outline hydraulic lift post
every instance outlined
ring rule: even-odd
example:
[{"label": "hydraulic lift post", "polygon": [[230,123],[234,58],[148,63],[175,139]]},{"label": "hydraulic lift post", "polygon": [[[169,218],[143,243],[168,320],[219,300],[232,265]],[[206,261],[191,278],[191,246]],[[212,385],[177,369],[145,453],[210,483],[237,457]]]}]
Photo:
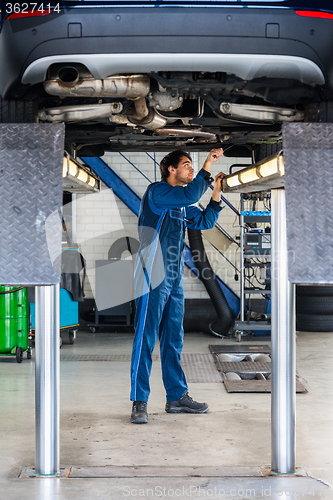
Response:
[{"label": "hydraulic lift post", "polygon": [[59,448],[60,414],[60,350],[59,327],[59,284],[53,285],[36,287],[36,314],[35,337],[35,413],[36,435],[36,456],[35,473],[42,475],[51,475],[59,473]]},{"label": "hydraulic lift post", "polygon": [[271,387],[271,420],[272,442],[272,462],[271,466],[272,472],[280,474],[295,474],[295,460],[296,392],[295,317],[295,286],[288,281],[288,264],[285,189],[271,189],[271,222],[272,240],[271,273],[271,346],[272,364]]}]

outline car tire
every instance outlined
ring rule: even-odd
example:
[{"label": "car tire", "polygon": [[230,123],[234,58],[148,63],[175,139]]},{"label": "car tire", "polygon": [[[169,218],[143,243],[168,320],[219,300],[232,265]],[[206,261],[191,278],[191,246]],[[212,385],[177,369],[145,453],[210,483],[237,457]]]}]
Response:
[{"label": "car tire", "polygon": [[333,101],[321,101],[307,104],[304,109],[305,114],[304,119],[305,122],[314,122],[333,123]]},{"label": "car tire", "polygon": [[323,315],[301,314],[297,314],[296,329],[297,331],[312,332],[333,332],[333,315]]},{"label": "car tire", "polygon": [[297,285],[296,288],[296,296],[297,298],[302,297],[333,297],[333,286],[331,285],[307,285],[301,286],[303,285]]},{"label": "car tire", "polygon": [[296,308],[297,314],[328,315],[333,315],[333,297],[314,297],[298,296],[296,303]]},{"label": "car tire", "polygon": [[0,98],[0,123],[32,123],[37,122],[37,104],[33,101],[29,101],[17,100],[19,101],[10,100],[10,101]]},{"label": "car tire", "polygon": [[259,144],[255,149],[255,161],[257,162],[273,155],[276,154],[283,149],[282,142],[282,140],[281,140],[274,143],[267,143]]}]

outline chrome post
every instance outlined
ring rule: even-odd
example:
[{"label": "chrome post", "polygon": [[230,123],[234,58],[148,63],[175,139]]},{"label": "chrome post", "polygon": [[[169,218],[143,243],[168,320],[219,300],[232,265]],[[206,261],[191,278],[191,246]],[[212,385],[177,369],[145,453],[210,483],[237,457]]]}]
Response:
[{"label": "chrome post", "polygon": [[59,472],[59,436],[60,396],[60,351],[59,328],[59,284],[47,286],[36,286],[36,313],[35,336],[35,406],[36,428],[36,473],[42,475],[53,475]]},{"label": "chrome post", "polygon": [[[245,318],[245,297],[244,292],[245,282],[244,284],[245,278],[244,273],[245,269],[244,262],[244,216],[240,215],[240,321],[244,322]],[[244,206],[243,193],[240,196],[240,210],[241,214],[244,210]]]},{"label": "chrome post", "polygon": [[271,389],[271,419],[272,453],[272,471],[281,474],[290,474],[295,472],[296,383],[295,334],[295,298],[294,285],[288,281],[288,266],[286,220],[286,206],[284,189],[273,189],[271,193],[272,260],[271,277],[272,300],[271,309],[271,342],[272,364]]}]

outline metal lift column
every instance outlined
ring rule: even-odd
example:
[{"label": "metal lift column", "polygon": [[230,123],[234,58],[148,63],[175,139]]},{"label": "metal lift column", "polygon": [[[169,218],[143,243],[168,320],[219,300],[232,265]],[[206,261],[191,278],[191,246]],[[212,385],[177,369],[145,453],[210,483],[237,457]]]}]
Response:
[{"label": "metal lift column", "polygon": [[65,124],[49,124],[29,123],[27,124],[0,124],[0,154],[1,176],[0,191],[2,215],[0,222],[0,231],[2,246],[0,254],[0,283],[12,285],[36,286],[36,303],[35,348],[36,367],[35,371],[36,403],[36,474],[49,475],[57,473],[59,468],[59,365],[60,361],[59,324],[59,284],[61,276],[61,255],[62,221],[61,211],[63,195],[63,165]]},{"label": "metal lift column", "polygon": [[272,319],[271,332],[272,369],[271,384],[271,420],[272,442],[272,471],[281,474],[290,474],[295,472],[295,438],[296,384],[295,335],[295,300],[294,285],[288,281],[288,265],[285,189],[272,189],[271,194],[272,259],[271,264],[271,287],[272,291],[271,304],[271,315]]},{"label": "metal lift column", "polygon": [[59,284],[55,285],[36,287],[36,314],[35,337],[35,412],[36,434],[36,461],[35,470],[36,474],[45,475],[56,474],[59,470],[59,445],[60,371],[59,306]]}]

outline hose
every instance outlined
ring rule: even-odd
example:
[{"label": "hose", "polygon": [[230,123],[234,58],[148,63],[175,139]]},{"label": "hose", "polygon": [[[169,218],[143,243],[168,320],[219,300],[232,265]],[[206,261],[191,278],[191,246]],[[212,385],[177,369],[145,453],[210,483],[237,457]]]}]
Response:
[{"label": "hose", "polygon": [[210,321],[206,319],[202,318],[184,318],[183,324],[184,332],[200,332],[209,334],[212,333],[210,327]]},{"label": "hose", "polygon": [[[200,230],[188,228],[188,235],[190,247],[195,265],[198,270],[201,279],[211,299],[217,314],[217,320],[208,324],[208,328],[211,333],[222,338],[228,335],[229,329],[234,324],[235,317],[229,306],[221,288],[212,269],[206,254]],[[206,327],[204,331],[208,331]]]},{"label": "hose", "polygon": [[120,260],[123,252],[128,250],[132,257],[136,254],[138,250],[139,246],[138,240],[132,237],[126,236],[127,237],[122,237],[117,240],[113,243],[109,249],[108,256],[109,260],[113,259]]}]

